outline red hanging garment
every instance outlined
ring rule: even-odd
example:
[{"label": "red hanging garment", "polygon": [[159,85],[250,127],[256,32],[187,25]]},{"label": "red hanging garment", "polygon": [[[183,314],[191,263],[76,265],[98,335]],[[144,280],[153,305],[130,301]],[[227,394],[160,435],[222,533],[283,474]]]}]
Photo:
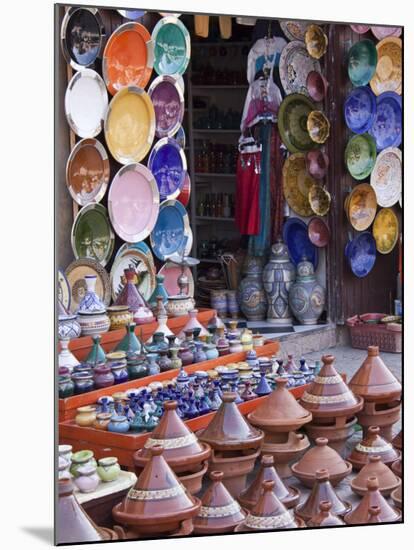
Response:
[{"label": "red hanging garment", "polygon": [[252,153],[246,152],[241,152],[238,157],[237,166],[237,181],[235,207],[235,221],[239,230],[242,235],[258,235],[260,226],[259,195],[260,185],[260,174],[261,152]]}]

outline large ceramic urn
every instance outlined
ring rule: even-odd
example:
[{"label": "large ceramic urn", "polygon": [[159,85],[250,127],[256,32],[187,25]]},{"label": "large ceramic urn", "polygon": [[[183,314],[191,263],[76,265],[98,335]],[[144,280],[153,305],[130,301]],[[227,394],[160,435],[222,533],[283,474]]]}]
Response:
[{"label": "large ceramic urn", "polygon": [[197,436],[191,431],[177,414],[177,401],[165,401],[164,406],[164,412],[159,423],[146,441],[143,448],[135,452],[133,456],[136,474],[139,476],[146,465],[151,459],[151,449],[155,446],[161,446],[164,450],[163,457],[189,492],[196,495],[201,489],[203,477],[207,470],[207,461],[211,453],[210,445],[198,441]]},{"label": "large ceramic urn", "polygon": [[325,290],[317,281],[314,271],[313,263],[304,260],[298,264],[296,282],[290,287],[289,294],[289,303],[291,311],[299,323],[306,325],[312,325],[316,324],[325,307]]},{"label": "large ceramic urn", "polygon": [[237,498],[246,485],[246,477],[253,470],[255,462],[260,453],[264,435],[262,431],[251,426],[240,412],[235,402],[237,395],[232,392],[223,392],[221,405],[206,428],[197,434],[200,440],[210,445],[212,453],[209,463],[209,471],[218,470],[223,472],[223,483],[233,497]]},{"label": "large ceramic urn", "polygon": [[310,439],[314,441],[319,437],[328,437],[330,447],[336,449],[339,453],[343,452],[347,440],[353,433],[353,428],[357,420],[355,415],[363,408],[363,398],[353,393],[333,366],[335,358],[333,355],[327,355],[322,357],[323,366],[309,387],[303,394],[298,402],[313,415],[312,422],[305,426],[305,430]]},{"label": "large ceramic urn", "polygon": [[360,367],[353,376],[349,383],[350,389],[357,395],[361,396],[364,400],[364,407],[357,415],[359,424],[363,427],[364,437],[367,433],[368,427],[375,425],[380,427],[380,434],[390,442],[392,438],[392,426],[400,419],[402,386],[395,376],[393,375],[379,355],[379,350],[378,346],[369,346],[367,356]]},{"label": "large ceramic urn", "polygon": [[289,291],[295,280],[296,272],[294,265],[290,262],[288,250],[286,246],[280,238],[272,247],[270,259],[263,271],[263,280],[264,288],[267,294],[268,305],[267,316],[267,322],[283,326],[291,326],[293,321],[289,305]]},{"label": "large ceramic urn", "polygon": [[246,256],[243,268],[244,277],[241,281],[238,288],[238,299],[241,310],[245,317],[251,321],[259,321],[265,319],[267,311],[267,299],[263,284],[263,257]]}]

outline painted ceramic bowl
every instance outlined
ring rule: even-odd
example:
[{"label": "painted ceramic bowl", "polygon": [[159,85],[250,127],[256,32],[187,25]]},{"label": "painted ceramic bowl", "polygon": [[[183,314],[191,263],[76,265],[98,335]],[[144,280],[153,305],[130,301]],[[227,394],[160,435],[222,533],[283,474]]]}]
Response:
[{"label": "painted ceramic bowl", "polygon": [[376,193],[378,205],[382,207],[391,207],[399,201],[402,191],[402,153],[400,149],[395,147],[390,147],[381,151],[377,157],[375,165],[370,178],[370,182]]},{"label": "painted ceramic bowl", "polygon": [[400,38],[390,36],[380,41],[376,47],[378,56],[378,60],[375,73],[372,78],[370,84],[373,91],[377,96],[385,92],[394,92],[401,95],[402,91],[402,42]]},{"label": "painted ceramic bowl", "polygon": [[307,77],[306,81],[306,85],[309,96],[316,102],[321,102],[326,96],[329,84],[325,77],[321,73],[317,71],[310,71]]},{"label": "painted ceramic bowl", "polygon": [[284,163],[282,172],[283,176],[283,188],[284,196],[290,208],[300,215],[306,217],[311,216],[313,212],[309,202],[309,190],[316,182],[306,170],[306,164],[305,155],[301,153],[296,153],[289,156]]},{"label": "painted ceramic bowl", "polygon": [[359,24],[361,25],[355,24],[350,25],[350,26],[353,31],[358,34],[364,34],[369,31],[370,27],[369,25],[365,25]]},{"label": "painted ceramic bowl", "polygon": [[307,128],[309,135],[314,143],[321,144],[325,143],[329,136],[330,130],[330,125],[329,121],[322,111],[311,111],[308,116],[307,121]]},{"label": "painted ceramic bowl", "polygon": [[380,26],[371,26],[371,31],[375,37],[379,40],[382,40],[387,37],[399,37],[402,33],[402,27]]},{"label": "painted ceramic bowl", "polygon": [[309,191],[309,203],[313,212],[317,215],[321,216],[325,216],[329,212],[331,201],[331,196],[329,192],[325,188],[318,184],[314,184]]},{"label": "painted ceramic bowl", "polygon": [[373,41],[368,39],[367,39],[356,42],[350,49],[348,55],[348,75],[351,81],[354,86],[363,86],[368,84],[374,75],[378,59],[377,50]]},{"label": "painted ceramic bowl", "polygon": [[308,235],[311,243],[320,248],[327,246],[329,242],[330,236],[330,232],[328,227],[324,220],[318,217],[315,217],[310,220],[308,227]]},{"label": "painted ceramic bowl", "polygon": [[288,248],[290,258],[296,267],[302,261],[305,256],[310,262],[311,261],[316,271],[318,263],[318,250],[311,242],[308,235],[308,226],[300,219],[295,217],[291,217],[284,223],[283,230],[283,240],[286,244]]},{"label": "painted ceramic bowl", "polygon": [[376,246],[375,241],[371,233],[367,231],[360,233],[351,241],[345,246],[345,254],[351,270],[357,277],[361,278],[367,276],[375,265],[376,257]]},{"label": "painted ceramic bowl", "polygon": [[297,94],[293,93],[285,97],[280,106],[278,116],[278,127],[282,141],[291,153],[305,152],[315,147],[315,143],[311,138],[307,130],[307,120],[310,113],[315,110],[315,104],[303,94]]},{"label": "painted ceramic bowl", "polygon": [[402,138],[402,101],[401,96],[393,92],[385,92],[377,97],[377,108],[375,117],[369,133],[374,137],[376,146],[378,152],[388,147],[397,147],[401,144]]},{"label": "painted ceramic bowl", "polygon": [[320,72],[321,68],[318,60],[310,56],[303,41],[295,40],[287,44],[282,51],[279,62],[279,72],[281,83],[286,94],[294,94],[296,93],[307,94],[306,82],[309,72],[314,71]]},{"label": "painted ceramic bowl", "polygon": [[329,159],[328,155],[324,152],[318,149],[310,151],[306,154],[306,166],[307,170],[312,177],[319,180],[324,178],[326,176],[329,165]]},{"label": "painted ceramic bowl", "polygon": [[320,26],[313,24],[308,26],[305,35],[305,42],[307,50],[310,56],[316,59],[320,59],[326,52],[328,43],[328,39],[326,35]]},{"label": "painted ceramic bowl", "polygon": [[348,95],[344,103],[344,113],[345,121],[349,129],[356,134],[360,134],[368,132],[371,128],[375,118],[377,107],[376,97],[369,86],[360,86],[362,87],[353,88]]},{"label": "painted ceramic bowl", "polygon": [[345,163],[350,174],[355,180],[362,180],[367,178],[370,174],[375,164],[376,158],[376,145],[372,136],[366,133],[359,135],[355,135],[349,140],[345,150]]},{"label": "painted ceramic bowl", "polygon": [[348,219],[353,228],[359,231],[364,231],[371,225],[375,218],[377,207],[377,201],[375,191],[372,186],[366,183],[362,183],[354,187],[348,198],[346,205]]},{"label": "painted ceramic bowl", "polygon": [[378,213],[374,221],[373,228],[373,234],[378,252],[382,254],[389,254],[394,249],[399,237],[399,225],[397,216],[391,208],[382,208]]}]

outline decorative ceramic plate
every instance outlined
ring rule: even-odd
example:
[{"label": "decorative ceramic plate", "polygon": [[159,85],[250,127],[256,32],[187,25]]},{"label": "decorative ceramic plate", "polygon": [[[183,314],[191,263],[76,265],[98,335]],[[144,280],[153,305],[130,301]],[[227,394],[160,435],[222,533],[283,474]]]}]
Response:
[{"label": "decorative ceramic plate", "polygon": [[133,163],[121,168],[112,181],[109,192],[108,201],[109,216],[114,229],[118,236],[127,242],[132,243],[142,241],[150,234],[154,227],[158,216],[160,202],[158,188],[153,175],[149,169],[141,164]]},{"label": "decorative ceramic plate", "polygon": [[318,25],[312,24],[307,27],[305,34],[305,42],[307,50],[310,56],[315,59],[320,59],[326,52],[328,43],[328,39],[322,28]]},{"label": "decorative ceramic plate", "polygon": [[115,256],[115,258],[116,258],[127,249],[132,248],[139,250],[145,254],[150,262],[153,267],[154,265],[154,272],[155,270],[154,258],[150,247],[143,241],[136,243],[124,243],[118,250]]},{"label": "decorative ceramic plate", "polygon": [[189,226],[186,232],[187,242],[184,252],[184,255],[187,256],[190,254],[193,244],[193,232],[191,228],[191,226]]},{"label": "decorative ceramic plate", "polygon": [[315,110],[310,112],[307,119],[307,129],[312,141],[318,144],[322,144],[325,143],[329,136],[330,132],[330,123],[329,121],[322,111]]},{"label": "decorative ceramic plate", "polygon": [[283,230],[283,239],[288,248],[290,259],[296,266],[305,258],[309,261],[311,261],[316,272],[318,261],[318,250],[311,242],[308,235],[308,226],[300,219],[295,217],[291,217],[284,223]]},{"label": "decorative ceramic plate", "polygon": [[111,100],[105,119],[105,138],[109,149],[113,157],[122,164],[128,164],[132,162],[139,162],[146,156],[152,145],[155,133],[155,112],[151,101],[147,93],[140,88],[134,87],[127,87],[119,91]]},{"label": "decorative ceramic plate", "polygon": [[310,99],[302,94],[289,94],[282,102],[279,109],[278,118],[278,126],[281,138],[289,151],[293,153],[306,151],[315,148],[315,144],[309,135],[307,128],[307,120],[310,112],[315,111],[315,105]]},{"label": "decorative ceramic plate", "polygon": [[351,81],[354,86],[363,86],[368,84],[374,75],[378,59],[377,50],[373,41],[368,39],[355,42],[350,49],[348,55],[348,75]]},{"label": "decorative ceramic plate", "polygon": [[100,133],[102,129],[105,116],[108,106],[108,98],[106,88],[104,82],[98,73],[90,69],[85,69],[74,74],[68,85],[65,96],[65,112],[68,123],[76,135],[82,138],[89,138],[94,137]]},{"label": "decorative ceramic plate", "polygon": [[373,225],[373,235],[375,239],[378,252],[382,254],[387,254],[391,252],[397,243],[399,236],[399,225],[397,216],[391,208],[383,208],[378,212]]},{"label": "decorative ceramic plate", "polygon": [[319,248],[327,246],[329,242],[330,237],[330,233],[329,229],[327,225],[323,219],[319,217],[315,217],[310,220],[308,227],[308,236],[312,244]]},{"label": "decorative ceramic plate", "polygon": [[183,126],[180,126],[177,132],[174,136],[174,138],[183,150],[185,148],[186,142],[186,135]]},{"label": "decorative ceramic plate", "polygon": [[373,34],[378,40],[382,40],[387,37],[399,37],[402,33],[402,27],[379,26],[371,26],[371,30]]},{"label": "decorative ceramic plate", "polygon": [[344,104],[344,115],[346,124],[351,131],[357,134],[361,134],[369,131],[373,123],[376,112],[376,97],[369,86],[360,86],[362,87],[353,88],[348,95]]},{"label": "decorative ceramic plate", "polygon": [[326,96],[329,84],[325,77],[320,73],[316,71],[309,71],[306,81],[307,92],[309,96],[313,101],[318,102],[322,102],[325,97]]},{"label": "decorative ceramic plate", "polygon": [[76,70],[81,70],[93,64],[101,53],[105,36],[105,29],[97,8],[78,7],[72,7],[64,15],[61,27],[61,41],[62,51],[67,62]]},{"label": "decorative ceramic plate", "polygon": [[331,196],[329,192],[322,186],[318,183],[316,183],[310,187],[308,197],[312,212],[319,216],[325,216],[329,212],[331,201]]},{"label": "decorative ceramic plate", "polygon": [[57,297],[59,301],[68,312],[70,310],[71,300],[71,290],[69,282],[64,272],[60,269],[58,269],[57,276]]},{"label": "decorative ceramic plate", "polygon": [[184,97],[177,80],[169,75],[164,75],[158,77],[152,82],[148,92],[154,107],[156,120],[156,127],[155,132],[157,137],[161,138],[168,137],[172,137],[181,128],[181,124],[184,116]]},{"label": "decorative ceramic plate", "polygon": [[401,95],[402,91],[402,42],[400,38],[392,37],[388,37],[380,41],[376,47],[378,55],[378,61],[375,73],[370,82],[370,86],[375,94],[379,95],[385,92],[394,92]]},{"label": "decorative ceramic plate", "polygon": [[153,174],[157,183],[161,200],[169,200],[177,198],[181,191],[184,181],[187,169],[187,164],[184,152],[175,140],[171,138],[163,138],[156,143],[150,154],[148,162],[148,167]]},{"label": "decorative ceramic plate", "polygon": [[177,198],[183,205],[185,207],[187,207],[189,203],[191,192],[191,181],[188,172],[186,172],[185,178],[180,193]]},{"label": "decorative ceramic plate", "polygon": [[309,54],[304,43],[299,41],[288,42],[282,51],[279,63],[279,72],[282,85],[286,94],[301,93],[307,95],[308,93],[306,83],[308,74],[312,71],[320,72],[321,68],[318,60],[312,58]]},{"label": "decorative ceramic plate", "polygon": [[283,168],[283,186],[284,196],[290,208],[302,216],[307,217],[313,215],[313,212],[309,202],[309,192],[311,188],[316,182],[309,174],[306,169],[306,162],[305,155],[301,153],[297,153],[289,156],[284,163]]},{"label": "decorative ceramic plate", "polygon": [[365,231],[365,232],[359,234],[345,246],[345,254],[348,260],[349,265],[354,275],[360,278],[367,276],[374,266],[376,259],[376,246],[374,238],[370,232]]},{"label": "decorative ceramic plate", "polygon": [[365,133],[360,135],[355,135],[349,140],[345,150],[345,162],[349,172],[354,179],[359,180],[363,180],[369,176],[374,166],[376,159],[376,149],[375,142],[371,135]]},{"label": "decorative ceramic plate", "polygon": [[154,253],[160,260],[164,261],[173,255],[177,254],[182,256],[187,245],[189,222],[188,214],[184,207],[179,201],[173,200],[167,200],[161,203],[158,219],[150,237],[151,246]]},{"label": "decorative ceramic plate", "polygon": [[130,86],[135,86],[141,88],[145,88],[152,74],[153,62],[153,44],[148,30],[141,23],[128,22],[117,28],[110,37],[106,45],[104,52],[102,66],[102,71],[104,79],[110,93],[113,95],[121,89]]},{"label": "decorative ceramic plate", "polygon": [[71,236],[71,242],[74,255],[78,259],[88,258],[97,261],[104,267],[111,258],[114,246],[114,234],[108,218],[107,208],[100,204],[89,204],[81,209],[78,213],[73,224]]},{"label": "decorative ceramic plate", "polygon": [[95,291],[99,298],[104,302],[105,306],[109,306],[111,298],[111,290],[109,276],[107,272],[98,261],[87,259],[79,259],[70,263],[65,272],[71,291],[71,304],[70,311],[73,313],[77,312],[80,303],[85,295],[86,289],[86,284],[84,279],[85,275],[97,275]]},{"label": "decorative ceramic plate", "polygon": [[377,209],[377,201],[374,189],[367,183],[356,185],[351,192],[347,201],[347,214],[350,224],[358,231],[365,231],[372,223],[374,221]]},{"label": "decorative ceramic plate", "polygon": [[377,97],[377,109],[373,124],[369,132],[375,139],[377,151],[380,151],[388,147],[397,147],[401,144],[402,138],[402,101],[401,96],[393,92],[386,92]]},{"label": "decorative ceramic plate", "polygon": [[377,157],[375,165],[371,175],[370,182],[375,191],[377,199],[378,205],[382,207],[390,207],[399,201],[402,191],[402,153],[400,149],[396,148],[387,148],[380,152]]},{"label": "decorative ceramic plate", "polygon": [[306,30],[310,22],[308,21],[280,21],[280,25],[283,32],[289,41],[305,41],[305,36]]},{"label": "decorative ceramic plate", "polygon": [[355,33],[360,34],[364,34],[369,31],[370,27],[369,25],[363,25],[353,24],[355,25],[350,25],[351,28]]},{"label": "decorative ceramic plate", "polygon": [[121,247],[122,248],[116,257],[112,266],[110,274],[110,281],[112,298],[114,302],[125,284],[124,270],[128,268],[133,268],[135,272],[135,285],[145,300],[149,299],[156,286],[155,271],[153,260],[152,261],[145,251],[139,248],[135,244]]},{"label": "decorative ceramic plate", "polygon": [[125,18],[131,20],[135,20],[139,19],[144,16],[146,12],[142,10],[124,10],[118,9],[117,11]]},{"label": "decorative ceramic plate", "polygon": [[107,153],[105,149],[99,141],[93,138],[87,138],[78,142],[72,150],[67,162],[66,169],[66,181],[67,187],[74,201],[82,206],[94,202],[99,202],[103,197],[105,193],[109,182],[110,174],[110,167]]},{"label": "decorative ceramic plate", "polygon": [[[181,274],[182,270],[180,266],[168,260],[160,269],[158,273],[160,275],[164,275],[164,286],[170,296],[174,296],[180,293],[180,289],[177,282],[178,278]],[[189,283],[189,295],[194,298],[194,291],[195,287],[192,272],[190,268],[186,266],[184,269],[184,274],[188,277]]]},{"label": "decorative ceramic plate", "polygon": [[160,20],[156,25],[152,33],[152,38],[154,45],[154,68],[158,75],[164,74],[171,75],[182,75],[187,68],[191,54],[191,42],[189,32],[182,22],[177,18],[173,16],[167,16]]}]

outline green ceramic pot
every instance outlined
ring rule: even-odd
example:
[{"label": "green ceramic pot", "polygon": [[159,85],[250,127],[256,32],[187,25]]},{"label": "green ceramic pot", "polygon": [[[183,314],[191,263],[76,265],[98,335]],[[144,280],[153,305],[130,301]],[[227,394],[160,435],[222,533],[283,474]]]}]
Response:
[{"label": "green ceramic pot", "polygon": [[98,465],[97,472],[100,478],[104,482],[108,482],[115,481],[119,477],[121,470],[116,457],[105,457],[98,460]]},{"label": "green ceramic pot", "polygon": [[374,138],[366,133],[359,135],[354,135],[348,142],[345,152],[345,162],[350,175],[357,180],[365,180],[370,174],[374,167],[376,159],[376,144]]},{"label": "green ceramic pot", "polygon": [[356,42],[350,49],[348,55],[348,74],[351,81],[354,86],[364,86],[368,84],[375,74],[378,57],[377,50],[375,44],[372,40],[367,39]]},{"label": "green ceramic pot", "polygon": [[96,469],[97,463],[91,450],[82,450],[72,454],[72,462],[70,472],[74,477],[78,477],[78,468],[88,465],[94,466]]}]

